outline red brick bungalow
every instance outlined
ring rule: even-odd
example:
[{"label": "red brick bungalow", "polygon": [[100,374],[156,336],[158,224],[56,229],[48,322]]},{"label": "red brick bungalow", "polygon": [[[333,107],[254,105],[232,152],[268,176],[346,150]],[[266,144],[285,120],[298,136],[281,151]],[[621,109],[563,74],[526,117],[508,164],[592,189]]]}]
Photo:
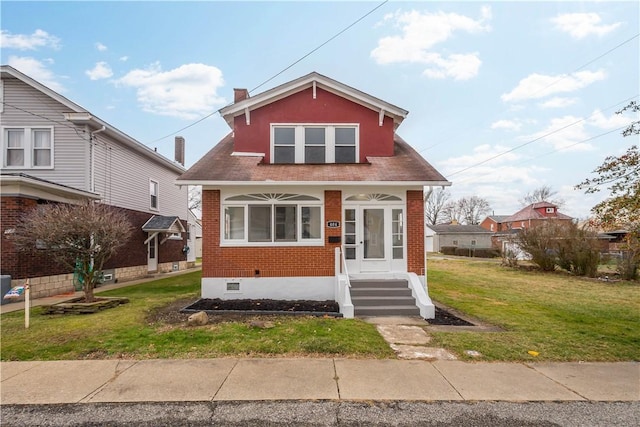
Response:
[{"label": "red brick bungalow", "polygon": [[402,278],[408,281],[423,317],[433,317],[433,306],[425,293],[424,272],[424,186],[442,186],[451,184],[394,132],[409,112],[403,109],[319,74],[312,73],[249,98],[247,89],[235,89],[234,102],[219,112],[233,130],[177,180],[178,185],[202,185],[203,260],[202,298],[252,298],[337,300],[346,316],[350,316],[348,286],[341,286],[337,277],[359,278],[372,277],[379,279]]}]

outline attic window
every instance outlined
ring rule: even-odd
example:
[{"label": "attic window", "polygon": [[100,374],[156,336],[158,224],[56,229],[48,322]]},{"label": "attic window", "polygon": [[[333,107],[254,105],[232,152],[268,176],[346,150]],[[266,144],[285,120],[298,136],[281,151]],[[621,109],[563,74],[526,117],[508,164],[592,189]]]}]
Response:
[{"label": "attic window", "polygon": [[555,211],[556,210],[552,207],[547,207],[546,209],[546,213],[554,213]]},{"label": "attic window", "polygon": [[357,124],[338,124],[334,125],[320,124],[310,124],[306,125],[294,124],[273,124],[271,138],[271,163],[276,164],[294,164],[357,163],[359,150],[359,129]]}]

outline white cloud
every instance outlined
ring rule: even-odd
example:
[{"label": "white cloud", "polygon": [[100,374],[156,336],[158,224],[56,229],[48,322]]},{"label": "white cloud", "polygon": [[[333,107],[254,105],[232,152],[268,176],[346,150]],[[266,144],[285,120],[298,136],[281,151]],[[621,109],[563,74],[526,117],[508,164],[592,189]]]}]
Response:
[{"label": "white cloud", "polygon": [[522,128],[522,123],[518,121],[512,120],[506,120],[502,119],[504,120],[498,120],[491,124],[491,129],[502,129],[514,131],[518,131]]},{"label": "white cloud", "polygon": [[36,50],[41,47],[49,47],[55,49],[60,49],[60,39],[40,29],[36,29],[31,35],[17,34],[12,34],[8,31],[4,30],[0,30],[0,47],[3,49]]},{"label": "white cloud", "polygon": [[85,74],[92,80],[97,80],[109,78],[113,76],[113,72],[110,66],[106,62],[102,61],[96,63],[93,69],[85,71]]},{"label": "white cloud", "polygon": [[56,77],[51,70],[50,70],[39,60],[29,57],[10,56],[8,60],[8,65],[18,70],[41,83],[51,89],[57,92],[64,92],[65,88],[58,82]]},{"label": "white cloud", "polygon": [[544,109],[557,108],[562,108],[567,107],[573,105],[577,102],[577,98],[557,97],[548,100],[540,103],[539,106]]},{"label": "white cloud", "polygon": [[538,99],[558,93],[572,92],[585,87],[595,82],[606,79],[606,73],[602,70],[597,71],[582,71],[567,75],[543,75],[535,73],[528,76],[520,81],[517,87],[510,92],[501,96],[501,99],[506,102],[519,101],[530,99]]},{"label": "white cloud", "polygon": [[95,45],[96,49],[99,51],[106,51],[108,49],[106,45],[105,45],[100,42],[96,42]]},{"label": "white cloud", "polygon": [[469,33],[477,33],[490,31],[491,27],[484,22],[492,18],[490,8],[484,6],[481,11],[481,18],[477,20],[459,14],[439,12],[435,13],[423,13],[413,10],[409,12],[397,12],[392,15],[385,15],[384,22],[393,21],[397,27],[401,27],[401,34],[381,38],[378,42],[378,46],[371,51],[371,57],[379,64],[404,63],[417,63],[431,65],[423,72],[426,76],[434,78],[452,77],[459,80],[468,79],[477,75],[481,62],[477,53],[465,54],[455,53],[445,56],[432,50],[437,44],[447,41],[455,32],[462,31]]},{"label": "white cloud", "polygon": [[125,62],[130,58],[127,56],[123,56],[119,58],[120,61]]},{"label": "white cloud", "polygon": [[[600,110],[595,110],[588,120],[588,123],[591,125],[601,129],[608,130],[625,127],[631,124],[634,119],[628,116],[621,114],[613,114],[607,118]],[[637,116],[634,120],[638,120]]]},{"label": "white cloud", "polygon": [[432,78],[442,79],[450,76],[456,80],[466,80],[476,76],[478,73],[481,63],[477,53],[472,54],[452,54],[447,58],[443,58],[438,54],[434,54],[433,60],[429,62],[432,66],[424,70],[423,75]]},{"label": "white cloud", "polygon": [[118,84],[136,88],[137,92],[137,98],[145,111],[161,115],[170,116],[191,120],[212,112],[216,105],[224,104],[225,100],[216,93],[224,84],[222,73],[217,67],[200,64],[186,64],[169,71],[162,71],[159,63],[154,63],[147,69],[134,69],[117,81]]},{"label": "white cloud", "polygon": [[622,24],[618,22],[608,25],[601,24],[601,17],[596,13],[569,13],[567,14],[561,14],[551,19],[551,22],[555,24],[556,28],[568,34],[575,39],[581,39],[593,34],[600,36],[605,35],[613,31]]},{"label": "white cloud", "polygon": [[523,140],[529,140],[540,139],[542,143],[550,144],[555,150],[568,151],[589,151],[595,149],[593,145],[587,142],[590,136],[584,129],[585,121],[580,121],[580,118],[573,116],[566,116],[552,119],[549,125],[544,129],[531,135],[522,137]]}]

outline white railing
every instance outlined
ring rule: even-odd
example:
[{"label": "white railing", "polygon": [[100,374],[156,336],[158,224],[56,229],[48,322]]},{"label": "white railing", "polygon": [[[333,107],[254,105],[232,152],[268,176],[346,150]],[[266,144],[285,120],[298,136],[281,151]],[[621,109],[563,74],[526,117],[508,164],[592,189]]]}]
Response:
[{"label": "white railing", "polygon": [[354,308],[351,300],[350,291],[350,281],[345,258],[341,248],[337,247],[335,250],[335,275],[336,279],[335,286],[335,299],[338,303],[340,307],[340,311],[343,315],[344,318],[354,318]]}]

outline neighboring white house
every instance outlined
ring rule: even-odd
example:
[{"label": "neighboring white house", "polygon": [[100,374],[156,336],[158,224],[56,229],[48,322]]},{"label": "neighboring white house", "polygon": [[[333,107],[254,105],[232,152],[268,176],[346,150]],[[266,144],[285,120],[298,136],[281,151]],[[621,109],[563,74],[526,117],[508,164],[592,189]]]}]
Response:
[{"label": "neighboring white house", "polygon": [[173,271],[186,268],[187,258],[183,251],[186,245],[187,205],[187,188],[175,185],[176,178],[184,172],[184,139],[176,137],[178,160],[170,160],[122,132],[68,99],[10,66],[2,66],[0,85],[2,103],[0,108],[1,140],[0,180],[2,201],[2,259],[0,267],[2,275],[10,275],[13,280],[31,278],[33,297],[40,297],[73,290],[72,273],[51,262],[45,253],[32,257],[15,251],[8,237],[22,213],[40,204],[53,202],[72,203],[94,200],[125,211],[134,228],[129,242],[104,266],[106,278],[113,281],[142,277],[151,272]]}]

